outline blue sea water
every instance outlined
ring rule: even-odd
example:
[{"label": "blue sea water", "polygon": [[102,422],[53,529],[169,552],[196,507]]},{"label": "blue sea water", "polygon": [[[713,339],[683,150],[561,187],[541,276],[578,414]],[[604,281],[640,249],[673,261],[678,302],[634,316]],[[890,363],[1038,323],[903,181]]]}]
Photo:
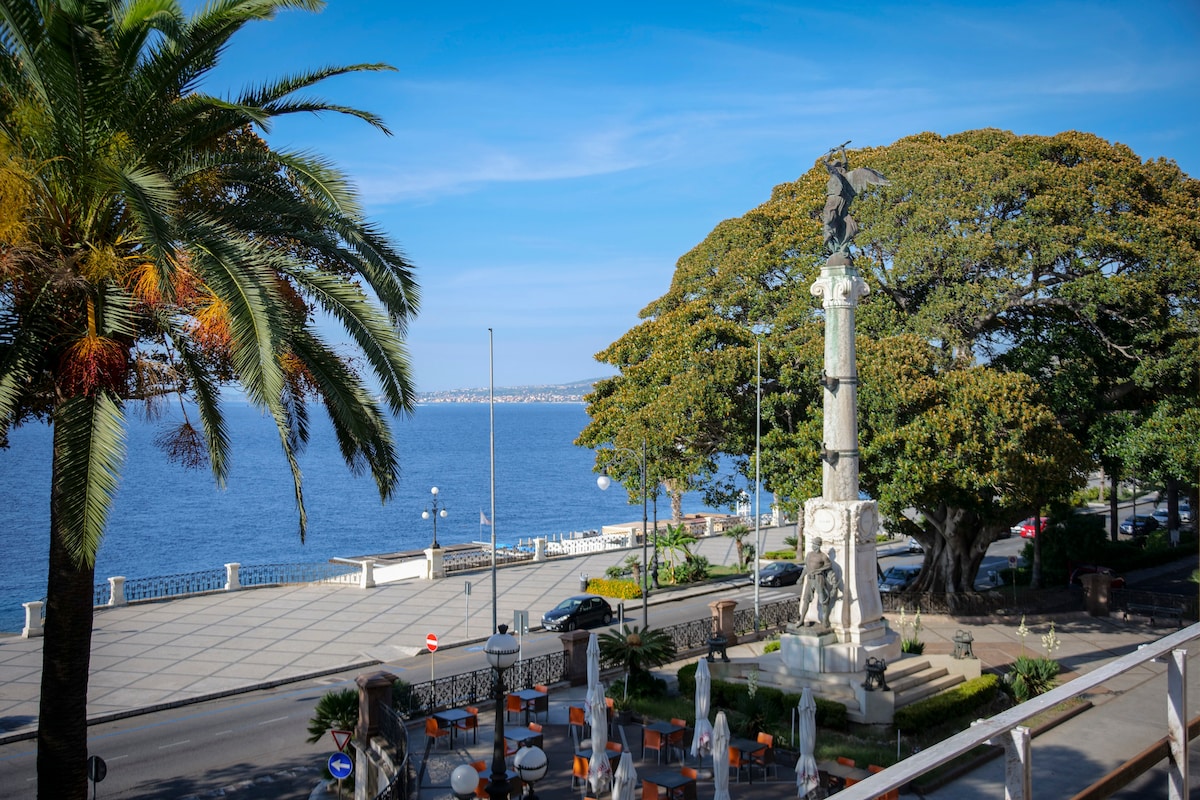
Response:
[{"label": "blue sea water", "polygon": [[[479,524],[481,511],[490,518],[489,411],[487,404],[432,404],[419,406],[411,416],[395,420],[402,477],[393,498],[383,505],[369,475],[354,476],[342,461],[324,411],[314,411],[311,442],[300,460],[309,522],[306,541],[301,544],[291,479],[272,422],[248,403],[229,402],[226,407],[233,449],[227,489],[217,489],[209,469],[190,470],[171,463],[152,442],[157,432],[180,416],[148,422],[130,410],[126,462],[97,561],[96,580],[118,575],[130,578],[175,574],[212,568],[234,561],[246,564],[318,562],[329,559],[428,547],[433,524],[421,518],[435,485],[448,515],[437,522],[441,545],[490,539],[491,531]],[[626,492],[616,484],[604,493],[596,487],[592,451],[572,445],[588,420],[584,405],[569,403],[496,404],[496,537],[503,543],[640,519],[642,509],[629,506]],[[10,432],[10,448],[0,452],[0,631],[20,630],[23,623],[22,603],[44,597],[48,547],[51,430],[45,425],[27,425]],[[684,512],[707,511],[699,494],[684,497]],[[665,502],[659,516],[670,516]]]}]

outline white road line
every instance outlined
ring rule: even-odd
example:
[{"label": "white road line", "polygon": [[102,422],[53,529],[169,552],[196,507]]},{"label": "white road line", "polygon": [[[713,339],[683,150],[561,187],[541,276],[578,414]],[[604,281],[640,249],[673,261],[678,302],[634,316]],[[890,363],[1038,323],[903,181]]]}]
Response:
[{"label": "white road line", "polygon": [[115,761],[127,758],[129,757],[129,753],[113,757],[108,757],[105,761],[110,762]]},{"label": "white road line", "polygon": [[234,731],[231,729],[222,731],[212,734],[217,737],[220,737],[232,734]]},{"label": "white road line", "polygon": [[185,740],[173,743],[159,746],[158,749],[166,749],[184,745],[189,744],[191,740]]},{"label": "white road line", "polygon": [[286,716],[276,718],[260,722],[258,725],[266,725],[287,720],[290,717]]}]

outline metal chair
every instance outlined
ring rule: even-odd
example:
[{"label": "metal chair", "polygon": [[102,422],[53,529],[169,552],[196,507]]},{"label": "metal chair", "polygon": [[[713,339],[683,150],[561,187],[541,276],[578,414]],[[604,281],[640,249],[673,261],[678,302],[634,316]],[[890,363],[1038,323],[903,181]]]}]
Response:
[{"label": "metal chair", "polygon": [[751,760],[754,766],[760,767],[763,771],[764,780],[767,778],[769,770],[774,771],[776,778],[778,775],[773,746],[773,735],[762,732],[759,732],[757,736],[757,742],[767,745],[765,749],[757,753],[751,754]]},{"label": "metal chair", "polygon": [[524,703],[521,698],[513,694],[508,694],[506,701],[505,720],[508,721],[508,715],[515,713],[519,722],[521,715],[524,711]]},{"label": "metal chair", "polygon": [[730,745],[728,749],[729,757],[729,767],[735,770],[736,781],[740,783],[741,768],[745,767],[749,778],[749,770],[752,764],[751,760],[744,755],[741,750]]},{"label": "metal chair", "polygon": [[473,736],[473,743],[477,743],[478,719],[479,709],[476,707],[467,706],[464,710],[473,715],[468,718],[456,721],[454,725],[457,730],[462,732],[471,731]]},{"label": "metal chair", "polygon": [[655,750],[657,763],[661,763],[663,749],[667,747],[665,737],[659,732],[647,729],[643,729],[643,753],[642,758],[645,759],[647,750]]},{"label": "metal chair", "polygon": [[447,728],[442,728],[434,717],[427,717],[425,724],[425,732],[428,739],[435,743],[437,739],[445,737],[448,749],[450,745],[450,738],[451,731]]}]

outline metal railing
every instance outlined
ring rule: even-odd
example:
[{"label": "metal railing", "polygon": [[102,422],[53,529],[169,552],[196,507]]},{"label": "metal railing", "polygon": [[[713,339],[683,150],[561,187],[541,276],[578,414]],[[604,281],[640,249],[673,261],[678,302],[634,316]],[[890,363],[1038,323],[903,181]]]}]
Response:
[{"label": "metal railing", "polygon": [[[315,562],[314,563],[241,565],[238,575],[240,588],[249,588],[321,582],[353,585],[358,582],[361,569],[358,564]],[[226,567],[179,574],[126,579],[124,583],[124,602],[134,602],[224,591],[229,574]],[[110,605],[111,599],[111,584],[107,581],[94,584],[93,605],[97,607]]]},{"label": "metal railing", "polygon": [[240,582],[243,587],[312,583],[357,584],[361,570],[358,566],[344,563],[312,562],[314,563],[285,564],[243,565],[240,569]]},{"label": "metal railing", "polygon": [[379,704],[380,734],[389,745],[396,770],[387,786],[376,795],[374,800],[410,800],[418,795],[416,778],[411,768],[408,732],[403,718],[392,708],[384,704]]},{"label": "metal railing", "polygon": [[[1048,692],[984,720],[956,734],[846,788],[838,796],[844,800],[872,800],[894,789],[898,789],[982,744],[1004,745],[1006,758],[1006,797],[1024,800],[1032,796],[1031,766],[1034,755],[1029,727],[1021,725],[1031,718],[1136,668],[1158,659],[1167,660],[1166,691],[1168,700],[1164,723],[1172,742],[1173,753],[1186,753],[1186,718],[1183,704],[1186,661],[1180,648],[1200,635],[1200,623],[1141,646],[1134,651]],[[1178,763],[1167,765],[1172,780],[1178,779]]]},{"label": "metal railing", "polygon": [[[481,549],[445,553],[443,560],[443,565],[446,573],[467,571],[491,567],[491,551]],[[496,564],[500,565],[533,561],[534,553],[530,551],[508,548],[496,548]]]},{"label": "metal railing", "polygon": [[1137,613],[1137,607],[1172,610],[1178,613],[1181,619],[1197,620],[1197,597],[1129,589],[1112,589],[1109,595],[1110,610],[1127,613]]},{"label": "metal railing", "polygon": [[959,615],[978,615],[991,613],[1001,608],[1012,606],[1012,599],[997,591],[955,593],[902,593],[882,592],[880,596],[883,610],[887,612],[898,612],[902,610],[909,613],[917,611],[930,614]]},{"label": "metal railing", "polygon": [[[425,716],[439,709],[456,707],[494,699],[495,673],[491,666],[469,672],[446,676],[410,685],[407,707],[401,710],[408,717]],[[511,692],[541,684],[557,683],[566,679],[566,654],[560,651],[522,660],[504,673],[505,691]]]}]

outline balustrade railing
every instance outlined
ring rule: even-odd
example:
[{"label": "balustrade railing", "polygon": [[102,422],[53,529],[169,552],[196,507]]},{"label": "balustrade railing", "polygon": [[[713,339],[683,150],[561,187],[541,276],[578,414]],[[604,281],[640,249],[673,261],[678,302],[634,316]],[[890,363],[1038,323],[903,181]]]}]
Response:
[{"label": "balustrade railing", "polygon": [[[447,552],[443,558],[443,566],[446,572],[459,572],[490,567],[491,563],[491,551],[482,549],[477,551],[471,550],[457,552],[453,551]],[[497,548],[496,553],[496,565],[533,561],[534,553],[523,549]]]},{"label": "balustrade railing", "polygon": [[[495,672],[490,666],[469,672],[442,677],[410,685],[406,707],[401,712],[410,717],[427,715],[439,709],[457,707],[494,698]],[[505,692],[511,692],[541,684],[557,683],[566,679],[566,657],[562,651],[523,659],[504,673]]]},{"label": "balustrade railing", "polygon": [[392,708],[380,703],[379,710],[380,734],[388,744],[392,752],[392,758],[396,770],[387,786],[376,795],[374,800],[411,800],[417,796],[415,777],[412,773],[409,755],[410,754],[408,732],[403,718]]},{"label": "balustrade railing", "polygon": [[[239,588],[260,587],[319,582],[346,584],[357,584],[361,569],[357,564],[316,562],[303,564],[281,564],[241,565],[236,572]],[[230,579],[230,568],[224,567],[180,574],[125,579],[119,583],[120,593],[117,604],[224,591]],[[99,607],[113,604],[112,580],[94,584],[93,605]]]}]

